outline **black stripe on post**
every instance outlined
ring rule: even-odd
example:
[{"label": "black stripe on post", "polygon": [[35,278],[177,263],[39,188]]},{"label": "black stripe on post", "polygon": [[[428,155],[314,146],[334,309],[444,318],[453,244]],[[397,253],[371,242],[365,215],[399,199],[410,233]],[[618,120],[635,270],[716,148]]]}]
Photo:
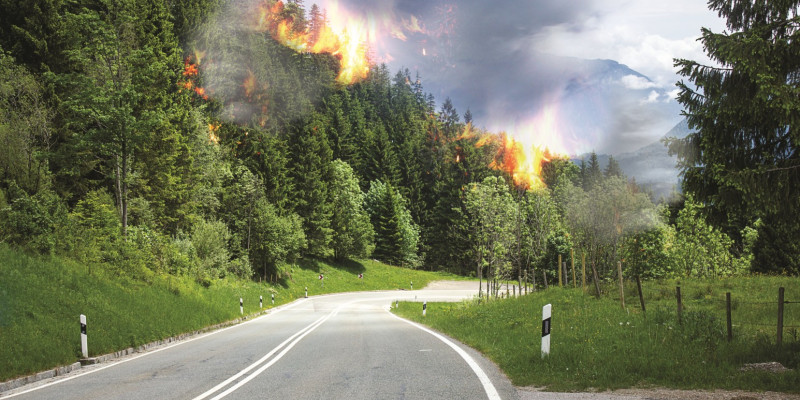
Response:
[{"label": "black stripe on post", "polygon": [[548,318],[542,321],[542,337],[549,335],[551,330],[551,318]]},{"label": "black stripe on post", "polygon": [[81,324],[81,334],[87,335],[85,334],[87,334],[87,328],[86,324]]}]

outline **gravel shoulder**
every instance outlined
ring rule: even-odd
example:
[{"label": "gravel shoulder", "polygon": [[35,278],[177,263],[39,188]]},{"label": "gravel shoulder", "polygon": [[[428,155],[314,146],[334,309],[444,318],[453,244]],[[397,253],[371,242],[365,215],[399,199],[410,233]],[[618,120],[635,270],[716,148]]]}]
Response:
[{"label": "gravel shoulder", "polygon": [[544,392],[541,388],[531,387],[518,387],[519,400],[542,400],[546,399],[559,400],[661,400],[674,399],[697,400],[789,400],[800,399],[800,395],[774,392],[753,392],[718,390],[711,391],[695,390],[651,389],[623,389],[611,392],[589,393],[562,393]]}]

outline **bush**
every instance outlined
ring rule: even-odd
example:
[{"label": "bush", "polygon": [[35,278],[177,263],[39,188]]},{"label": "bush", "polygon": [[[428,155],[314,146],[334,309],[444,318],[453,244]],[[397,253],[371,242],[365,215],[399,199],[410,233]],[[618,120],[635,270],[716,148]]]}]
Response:
[{"label": "bush", "polygon": [[56,248],[56,227],[64,223],[66,210],[55,193],[48,191],[41,191],[31,196],[21,189],[12,180],[8,193],[8,205],[0,209],[0,241],[27,248],[40,253],[50,253]]},{"label": "bush", "polygon": [[211,221],[201,220],[195,226],[191,237],[191,241],[199,262],[195,269],[195,272],[199,281],[224,277],[227,271],[230,260],[228,249],[228,243],[231,237],[231,233],[223,221]]}]

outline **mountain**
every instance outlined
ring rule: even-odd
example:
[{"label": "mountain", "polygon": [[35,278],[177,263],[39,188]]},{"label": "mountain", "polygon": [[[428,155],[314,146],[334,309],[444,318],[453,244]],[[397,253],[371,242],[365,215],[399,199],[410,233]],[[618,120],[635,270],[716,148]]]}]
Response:
[{"label": "mountain", "polygon": [[[662,140],[669,137],[685,138],[691,131],[685,118],[659,139],[634,151],[620,154],[614,156],[626,176],[635,179],[638,184],[648,189],[652,192],[654,200],[671,199],[675,192],[680,192],[680,184],[679,171],[676,166],[677,156],[669,156],[667,147]],[[603,169],[608,164],[609,154],[598,154],[598,161]],[[588,153],[576,157],[575,161],[579,164],[581,159],[588,159]]]}]

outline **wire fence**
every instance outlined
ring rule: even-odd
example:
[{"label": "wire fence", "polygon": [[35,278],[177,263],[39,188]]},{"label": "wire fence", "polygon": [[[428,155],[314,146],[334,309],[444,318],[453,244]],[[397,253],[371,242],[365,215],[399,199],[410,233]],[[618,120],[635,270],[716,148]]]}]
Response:
[{"label": "wire fence", "polygon": [[787,300],[785,290],[782,286],[775,291],[775,300],[771,301],[757,300],[748,300],[742,295],[732,296],[730,292],[726,293],[724,297],[717,295],[712,297],[692,298],[686,298],[681,293],[680,287],[676,287],[675,296],[679,323],[683,312],[702,311],[725,322],[729,341],[735,336],[763,336],[774,338],[778,345],[782,344],[785,334],[794,341],[798,341],[800,334],[800,303],[800,293],[791,293],[795,298]]}]

